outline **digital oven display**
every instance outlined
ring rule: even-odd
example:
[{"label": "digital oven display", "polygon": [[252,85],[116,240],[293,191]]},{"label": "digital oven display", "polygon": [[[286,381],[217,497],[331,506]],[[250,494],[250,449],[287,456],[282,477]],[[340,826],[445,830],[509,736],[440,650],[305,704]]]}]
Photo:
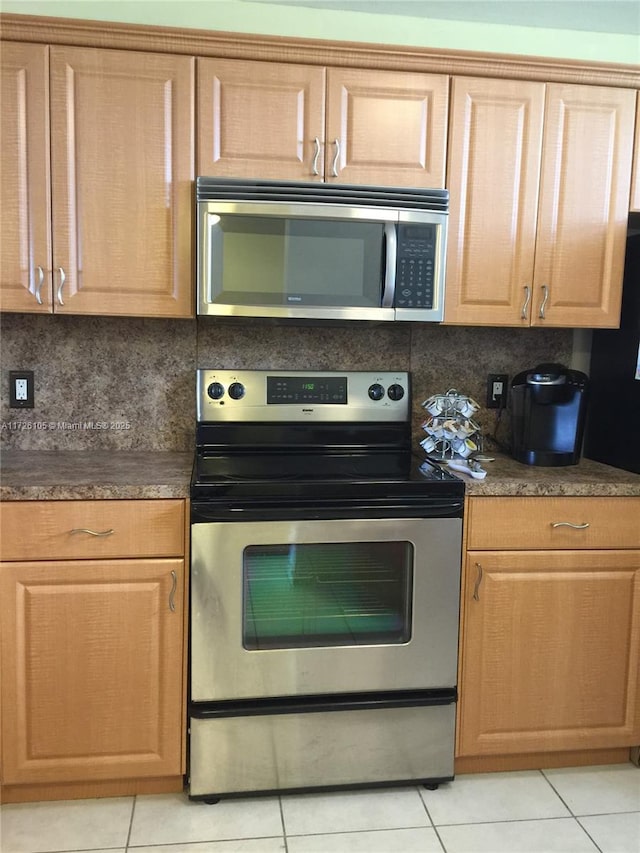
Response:
[{"label": "digital oven display", "polygon": [[307,404],[347,404],[347,377],[318,377],[308,376],[302,377],[280,376],[267,376],[267,404],[294,404],[298,403]]}]

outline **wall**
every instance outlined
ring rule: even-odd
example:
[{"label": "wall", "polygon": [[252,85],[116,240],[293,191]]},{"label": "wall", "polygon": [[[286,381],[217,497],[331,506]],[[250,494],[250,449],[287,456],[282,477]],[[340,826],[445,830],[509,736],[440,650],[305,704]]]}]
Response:
[{"label": "wall", "polygon": [[[415,445],[423,435],[419,426],[425,415],[419,404],[428,396],[455,388],[484,404],[487,372],[515,373],[546,360],[570,363],[573,334],[568,330],[471,328],[422,324],[354,324],[347,326],[296,326],[257,321],[245,324],[214,320],[162,320],[7,314],[0,316],[0,352],[4,377],[0,393],[0,447],[27,449],[86,449],[90,448],[188,450],[193,446],[195,407],[195,367],[227,368],[337,370],[392,369],[412,371]],[[9,410],[7,370],[30,369],[35,371],[35,409]],[[482,408],[477,419],[485,430],[493,431],[495,413]],[[97,423],[130,424],[128,429],[97,429]]]},{"label": "wall", "polygon": [[244,0],[107,0],[2,0],[2,11],[26,14],[89,19],[297,37],[302,37],[514,54],[621,63],[640,63],[640,39],[632,34],[616,34],[568,29],[497,25],[448,20],[280,6],[275,3],[257,3]]}]

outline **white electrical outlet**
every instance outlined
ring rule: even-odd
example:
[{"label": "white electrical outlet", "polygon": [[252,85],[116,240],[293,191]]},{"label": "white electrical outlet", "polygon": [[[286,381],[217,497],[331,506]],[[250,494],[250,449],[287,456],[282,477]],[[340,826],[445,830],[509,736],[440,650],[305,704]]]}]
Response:
[{"label": "white electrical outlet", "polygon": [[28,398],[28,384],[26,378],[19,378],[15,380],[15,399],[18,401],[26,401]]},{"label": "white electrical outlet", "polygon": [[34,372],[27,370],[9,371],[9,407],[21,409],[34,408]]}]

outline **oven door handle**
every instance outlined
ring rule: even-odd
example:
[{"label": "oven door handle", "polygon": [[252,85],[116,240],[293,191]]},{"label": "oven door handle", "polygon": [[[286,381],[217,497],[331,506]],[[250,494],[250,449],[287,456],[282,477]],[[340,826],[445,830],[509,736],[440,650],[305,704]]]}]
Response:
[{"label": "oven door handle", "polygon": [[327,502],[282,501],[276,504],[253,502],[245,504],[231,501],[221,505],[204,502],[192,502],[191,515],[191,523],[203,523],[221,521],[271,521],[319,519],[420,518],[462,518],[464,501],[451,500],[447,501],[419,502],[414,503],[408,502],[391,505],[387,502],[381,503],[370,502],[350,504]]}]

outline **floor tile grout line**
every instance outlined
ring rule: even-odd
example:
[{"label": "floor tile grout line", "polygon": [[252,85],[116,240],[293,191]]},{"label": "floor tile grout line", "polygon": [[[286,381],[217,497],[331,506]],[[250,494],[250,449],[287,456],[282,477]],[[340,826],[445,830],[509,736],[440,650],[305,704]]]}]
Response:
[{"label": "floor tile grout line", "polygon": [[325,830],[316,832],[300,833],[289,833],[289,838],[301,838],[322,836],[345,835],[356,835],[362,833],[371,833],[395,831],[415,830],[420,829],[436,829],[436,827],[422,825],[414,826],[397,826],[355,829],[329,830]]},{"label": "floor tile grout line", "polygon": [[127,836],[125,843],[125,853],[129,850],[129,845],[130,845],[133,823],[137,801],[137,797],[138,796],[134,795],[132,805]]},{"label": "floor tile grout line", "polygon": [[543,769],[538,770],[556,795],[567,809],[572,816],[576,817],[576,816],[571,808],[553,784],[550,779],[546,774]]},{"label": "floor tile grout line", "polygon": [[431,825],[431,827],[435,833],[443,852],[447,853],[445,845],[443,840],[435,824],[431,815],[426,801],[422,795],[422,786],[418,786],[418,794],[425,810]]},{"label": "floor tile grout line", "polygon": [[626,809],[621,811],[607,812],[593,812],[582,814],[575,815],[576,818],[607,817],[625,814],[640,814],[640,808],[636,809]]},{"label": "floor tile grout line", "polygon": [[433,829],[440,844],[444,853],[447,853],[447,851],[443,840],[439,832],[437,827],[433,824]]},{"label": "floor tile grout line", "polygon": [[422,794],[422,786],[417,786],[418,795],[425,811],[430,822],[431,827],[435,829],[435,824],[432,818],[427,804]]},{"label": "floor tile grout line", "polygon": [[286,828],[284,816],[284,811],[282,799],[282,795],[279,795],[278,798],[280,814],[281,821],[283,842],[284,842],[285,853],[288,853],[288,845]]},{"label": "floor tile grout line", "polygon": [[[495,820],[476,820],[454,823],[444,823],[434,824],[434,829],[449,827],[466,826],[485,826],[494,824],[515,823],[529,823],[545,821],[554,821],[578,819],[578,816],[571,814],[565,815],[541,817],[528,817],[506,818]],[[608,813],[602,816],[610,816],[620,813]],[[586,815],[583,817],[590,817],[590,815]]]},{"label": "floor tile grout line", "polygon": [[591,835],[587,829],[583,826],[578,817],[575,817],[576,821],[586,835],[592,842],[599,852],[599,853],[603,853],[602,849],[599,845]]}]

